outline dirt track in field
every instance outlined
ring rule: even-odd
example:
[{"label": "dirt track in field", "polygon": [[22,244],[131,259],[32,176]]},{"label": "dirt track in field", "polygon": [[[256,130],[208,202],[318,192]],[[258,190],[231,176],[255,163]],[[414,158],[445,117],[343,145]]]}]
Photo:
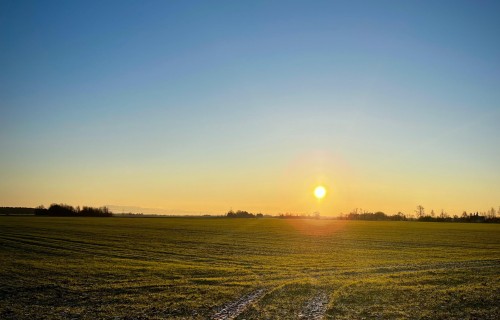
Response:
[{"label": "dirt track in field", "polygon": [[301,314],[299,314],[299,319],[318,320],[323,319],[324,314],[326,311],[328,304],[328,296],[324,293],[319,293],[312,299],[308,302]]},{"label": "dirt track in field", "polygon": [[246,309],[248,305],[255,301],[259,299],[264,295],[265,291],[264,289],[259,289],[252,292],[239,298],[239,299],[231,302],[227,304],[210,319],[215,320],[225,320],[234,319]]}]

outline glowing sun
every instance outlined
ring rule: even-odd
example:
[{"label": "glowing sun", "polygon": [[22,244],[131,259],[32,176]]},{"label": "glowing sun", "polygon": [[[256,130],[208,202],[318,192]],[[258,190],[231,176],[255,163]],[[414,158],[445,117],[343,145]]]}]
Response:
[{"label": "glowing sun", "polygon": [[314,194],[317,199],[321,199],[325,197],[326,193],[326,189],[322,186],[317,186],[314,191]]}]

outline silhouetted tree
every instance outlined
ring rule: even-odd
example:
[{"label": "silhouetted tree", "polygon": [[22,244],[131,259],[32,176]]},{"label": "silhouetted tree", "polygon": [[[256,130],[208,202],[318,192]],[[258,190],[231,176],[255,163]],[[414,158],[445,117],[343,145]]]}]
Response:
[{"label": "silhouetted tree", "polygon": [[236,218],[251,218],[255,217],[255,215],[246,211],[243,211],[239,210],[235,212],[231,210],[226,214],[227,217]]},{"label": "silhouetted tree", "polygon": [[423,206],[422,205],[418,205],[417,207],[417,211],[416,209],[415,211],[417,215],[417,218],[420,218],[424,216],[425,214],[425,210]]},{"label": "silhouetted tree", "polygon": [[39,206],[34,209],[34,214],[40,216],[46,215],[48,214],[48,210],[42,205]]},{"label": "silhouetted tree", "polygon": [[402,212],[398,212],[396,215],[392,216],[393,219],[391,220],[402,221],[406,220],[406,216]]},{"label": "silhouetted tree", "polygon": [[495,209],[493,207],[489,210],[488,214],[488,218],[493,219],[495,218],[496,214]]},{"label": "silhouetted tree", "polygon": [[441,219],[445,219],[447,215],[442,208],[439,218],[440,216]]},{"label": "silhouetted tree", "polygon": [[469,217],[466,211],[463,211],[462,216],[461,218],[465,220]]}]

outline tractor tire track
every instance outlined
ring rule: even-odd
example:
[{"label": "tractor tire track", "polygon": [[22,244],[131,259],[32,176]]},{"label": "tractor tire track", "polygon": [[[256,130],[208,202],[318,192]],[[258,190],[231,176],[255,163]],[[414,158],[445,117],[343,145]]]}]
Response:
[{"label": "tractor tire track", "polygon": [[318,294],[312,299],[307,303],[303,310],[299,315],[299,319],[315,320],[319,320],[323,319],[323,318],[328,306],[328,297],[326,293],[323,292]]},{"label": "tractor tire track", "polygon": [[237,300],[231,302],[222,307],[223,308],[211,317],[212,320],[227,320],[234,319],[246,309],[250,304],[259,299],[265,294],[265,289],[262,288],[245,295],[241,297]]}]

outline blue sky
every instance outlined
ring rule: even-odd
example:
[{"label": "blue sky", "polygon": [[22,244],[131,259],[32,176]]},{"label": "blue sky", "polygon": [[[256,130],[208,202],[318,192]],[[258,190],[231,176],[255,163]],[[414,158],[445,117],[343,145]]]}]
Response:
[{"label": "blue sky", "polygon": [[[481,210],[500,205],[500,78],[499,3],[491,1],[366,1],[239,1],[178,1],[1,1],[0,8],[0,205],[27,206],[60,202],[75,204],[131,206],[163,208],[168,212],[222,212],[230,207],[274,213],[316,211],[334,215],[358,207],[374,210],[411,212],[418,203],[435,210]],[[307,191],[317,183],[329,184],[329,200],[317,205]]]}]

